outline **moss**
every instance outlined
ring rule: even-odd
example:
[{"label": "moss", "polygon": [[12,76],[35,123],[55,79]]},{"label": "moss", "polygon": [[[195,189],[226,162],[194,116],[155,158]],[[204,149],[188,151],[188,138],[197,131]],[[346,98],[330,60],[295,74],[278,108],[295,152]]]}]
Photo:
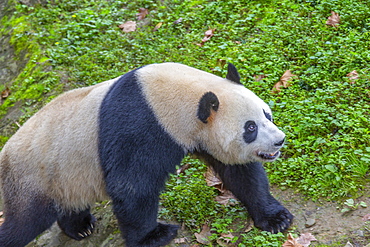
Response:
[{"label": "moss", "polygon": [[[24,107],[28,108],[32,107],[32,104],[39,101],[47,101],[48,97],[44,95],[52,90],[60,80],[56,72],[48,71],[51,65],[50,60],[45,54],[31,27],[33,26],[32,20],[26,15],[22,14],[16,11],[13,17],[4,16],[1,21],[3,27],[0,31],[0,36],[10,36],[9,45],[13,47],[15,52],[15,56],[22,60],[26,61],[25,67],[21,70],[16,78],[10,84],[11,95],[5,99],[2,105],[0,105],[0,118],[4,117],[7,113],[10,107],[14,106],[15,102],[21,101],[25,103]],[[24,111],[29,111],[29,109],[24,109]]]},{"label": "moss", "polygon": [[3,147],[9,138],[10,137],[4,136],[0,136],[0,147]]}]

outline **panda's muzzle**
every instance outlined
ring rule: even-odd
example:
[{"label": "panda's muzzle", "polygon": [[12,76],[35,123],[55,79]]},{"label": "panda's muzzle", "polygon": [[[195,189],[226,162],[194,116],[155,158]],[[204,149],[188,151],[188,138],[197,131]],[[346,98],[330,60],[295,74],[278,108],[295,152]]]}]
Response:
[{"label": "panda's muzzle", "polygon": [[270,161],[275,159],[280,156],[281,152],[279,151],[274,152],[276,153],[266,153],[259,151],[257,154],[259,157],[265,160],[270,160]]}]

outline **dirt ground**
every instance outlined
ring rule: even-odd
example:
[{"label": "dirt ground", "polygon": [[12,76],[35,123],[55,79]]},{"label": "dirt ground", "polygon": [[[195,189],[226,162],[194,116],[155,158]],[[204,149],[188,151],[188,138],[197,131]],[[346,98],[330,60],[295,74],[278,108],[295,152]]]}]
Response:
[{"label": "dirt ground", "polygon": [[346,213],[342,213],[343,206],[336,202],[313,202],[312,200],[308,200],[300,194],[294,193],[290,190],[282,191],[278,189],[272,188],[272,193],[292,212],[295,217],[293,227],[300,233],[311,233],[319,241],[313,242],[311,246],[322,244],[337,246],[344,246],[349,241],[348,247],[352,246],[357,247],[370,246],[370,221],[365,222],[363,219],[364,215],[370,214],[370,188],[367,188],[363,196],[354,201],[357,203],[363,201],[369,206],[366,208],[359,206],[355,209]]},{"label": "dirt ground", "polygon": [[[319,246],[323,244],[327,246],[344,247],[370,247],[370,221],[365,222],[362,218],[366,215],[370,213],[370,196],[368,192],[362,197],[356,200],[356,202],[364,201],[369,207],[365,208],[359,206],[357,209],[344,214],[340,211],[344,208],[335,202],[315,202],[308,200],[300,194],[295,193],[291,190],[282,191],[272,187],[272,192],[276,198],[282,202],[295,216],[294,223],[292,228],[297,233],[311,233],[319,241],[311,242],[311,246]],[[112,213],[109,205],[101,204],[92,211],[98,220],[94,234],[85,240],[79,242],[68,238],[61,231],[58,226],[54,225],[51,229],[47,231],[36,240],[27,246],[29,247],[78,247],[94,247],[98,246],[103,247],[109,247],[124,246],[124,242],[121,238],[116,220]],[[178,234],[177,238],[181,238],[192,239],[192,235],[185,229],[181,229]],[[185,247],[194,245],[189,243],[178,244],[172,243],[170,247]]]}]

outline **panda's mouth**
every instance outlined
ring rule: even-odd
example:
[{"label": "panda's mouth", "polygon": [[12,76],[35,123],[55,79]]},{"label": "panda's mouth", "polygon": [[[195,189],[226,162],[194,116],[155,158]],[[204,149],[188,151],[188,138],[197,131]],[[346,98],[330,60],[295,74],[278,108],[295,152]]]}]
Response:
[{"label": "panda's mouth", "polygon": [[282,152],[278,151],[274,152],[276,153],[267,153],[259,151],[257,154],[259,157],[265,160],[273,160],[277,158],[280,154]]}]

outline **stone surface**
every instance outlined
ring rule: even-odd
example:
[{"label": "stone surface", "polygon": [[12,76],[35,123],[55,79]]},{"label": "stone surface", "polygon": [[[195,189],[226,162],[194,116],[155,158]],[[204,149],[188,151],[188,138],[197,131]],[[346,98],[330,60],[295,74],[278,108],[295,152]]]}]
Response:
[{"label": "stone surface", "polygon": [[314,218],[310,218],[306,220],[305,225],[306,228],[309,228],[315,225],[316,221]]}]

